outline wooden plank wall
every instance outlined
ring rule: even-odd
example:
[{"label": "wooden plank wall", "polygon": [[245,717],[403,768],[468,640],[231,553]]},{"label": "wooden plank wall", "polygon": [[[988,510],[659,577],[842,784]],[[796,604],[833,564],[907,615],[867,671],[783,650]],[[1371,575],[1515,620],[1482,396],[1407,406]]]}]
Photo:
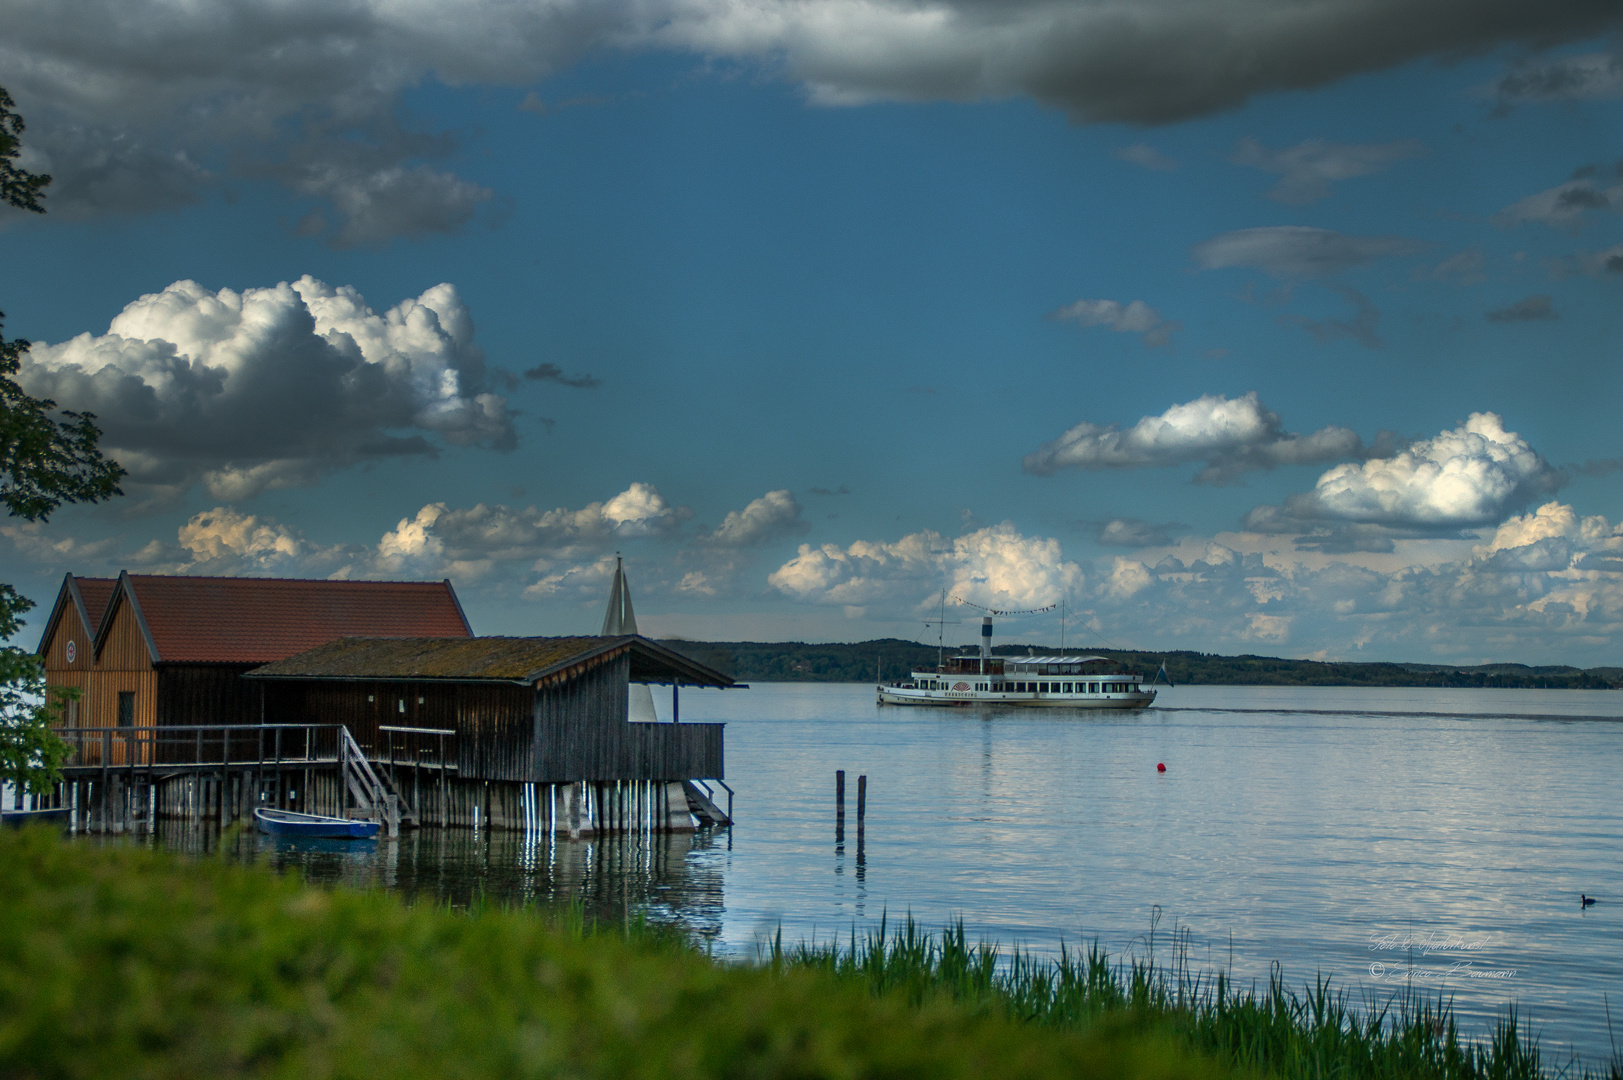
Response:
[{"label": "wooden plank wall", "polygon": [[153,726],[156,722],[157,680],[150,653],[131,606],[121,602],[95,664],[87,699],[80,711],[81,725],[89,727],[111,727],[117,724],[118,694],[122,692],[135,692],[134,726]]},{"label": "wooden plank wall", "polygon": [[257,687],[240,676],[256,664],[160,664],[156,671],[156,723],[160,725],[200,725],[255,724],[259,722],[259,696]]},{"label": "wooden plank wall", "polygon": [[[78,688],[81,693],[81,700],[70,704],[64,716],[63,726],[83,726],[88,715],[88,698],[92,680],[93,658],[92,636],[79,617],[77,606],[69,603],[50,640],[44,644],[44,658],[47,686]],[[67,644],[71,641],[75,644],[75,659],[70,663],[67,658]]]}]

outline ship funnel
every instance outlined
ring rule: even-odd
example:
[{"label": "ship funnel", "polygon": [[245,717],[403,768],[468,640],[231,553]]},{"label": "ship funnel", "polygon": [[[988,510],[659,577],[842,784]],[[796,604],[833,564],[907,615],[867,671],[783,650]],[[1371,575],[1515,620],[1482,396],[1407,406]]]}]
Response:
[{"label": "ship funnel", "polygon": [[989,659],[991,655],[991,648],[993,628],[993,621],[991,616],[985,616],[982,621],[980,654],[983,659]]}]

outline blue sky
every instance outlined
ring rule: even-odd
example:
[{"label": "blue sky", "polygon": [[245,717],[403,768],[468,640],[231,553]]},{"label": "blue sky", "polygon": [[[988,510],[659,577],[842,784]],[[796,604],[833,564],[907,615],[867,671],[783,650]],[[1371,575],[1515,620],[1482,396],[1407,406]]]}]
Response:
[{"label": "blue sky", "polygon": [[[7,578],[46,602],[64,571],[453,578],[480,632],[561,633],[595,629],[616,550],[625,554],[645,631],[702,638],[846,640],[919,636],[942,591],[999,608],[1066,603],[1072,641],[1334,658],[1615,663],[1623,616],[1618,347],[1623,291],[1623,59],[1611,4],[1287,3],[935,3],[560,5],[34,5],[8,0],[0,77],[28,121],[25,165],[55,174],[47,215],[0,218],[0,300],[9,334],[33,340],[24,386],[100,416],[108,445],[131,472],[124,499],[0,529]],[[1056,641],[1058,618],[1038,616],[999,633]]]}]

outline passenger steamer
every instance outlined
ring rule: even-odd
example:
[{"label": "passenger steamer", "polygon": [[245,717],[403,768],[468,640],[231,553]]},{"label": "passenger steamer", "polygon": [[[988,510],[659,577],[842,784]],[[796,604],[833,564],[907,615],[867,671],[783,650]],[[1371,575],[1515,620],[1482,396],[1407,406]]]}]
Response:
[{"label": "passenger steamer", "polygon": [[936,706],[994,704],[1026,707],[1052,707],[1102,709],[1133,709],[1146,707],[1155,700],[1156,690],[1143,684],[1141,676],[1097,667],[1111,662],[1103,656],[991,656],[992,618],[982,619],[980,653],[947,658],[934,670],[915,670],[907,681],[882,684],[877,688],[878,704]]}]

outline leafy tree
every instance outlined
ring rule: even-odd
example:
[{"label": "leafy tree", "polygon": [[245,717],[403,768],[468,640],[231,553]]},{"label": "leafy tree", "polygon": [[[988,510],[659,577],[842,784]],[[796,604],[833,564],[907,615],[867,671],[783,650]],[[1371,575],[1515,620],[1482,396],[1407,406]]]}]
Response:
[{"label": "leafy tree", "polygon": [[[62,411],[58,420],[54,401],[27,396],[15,378],[29,343],[21,339],[8,342],[0,334],[0,498],[9,516],[42,522],[64,502],[98,502],[122,493],[117,484],[125,470],[102,456],[94,414]],[[77,691],[61,690],[46,695],[43,665],[34,654],[14,646],[0,647],[0,778],[42,794],[56,784],[67,747],[49,730],[63,702],[77,696]],[[14,208],[43,214],[42,199],[52,177],[29,172],[16,166],[24,124],[9,94],[0,87],[0,200]],[[35,605],[8,584],[0,583],[0,640],[10,639],[21,626],[21,616]]]}]

